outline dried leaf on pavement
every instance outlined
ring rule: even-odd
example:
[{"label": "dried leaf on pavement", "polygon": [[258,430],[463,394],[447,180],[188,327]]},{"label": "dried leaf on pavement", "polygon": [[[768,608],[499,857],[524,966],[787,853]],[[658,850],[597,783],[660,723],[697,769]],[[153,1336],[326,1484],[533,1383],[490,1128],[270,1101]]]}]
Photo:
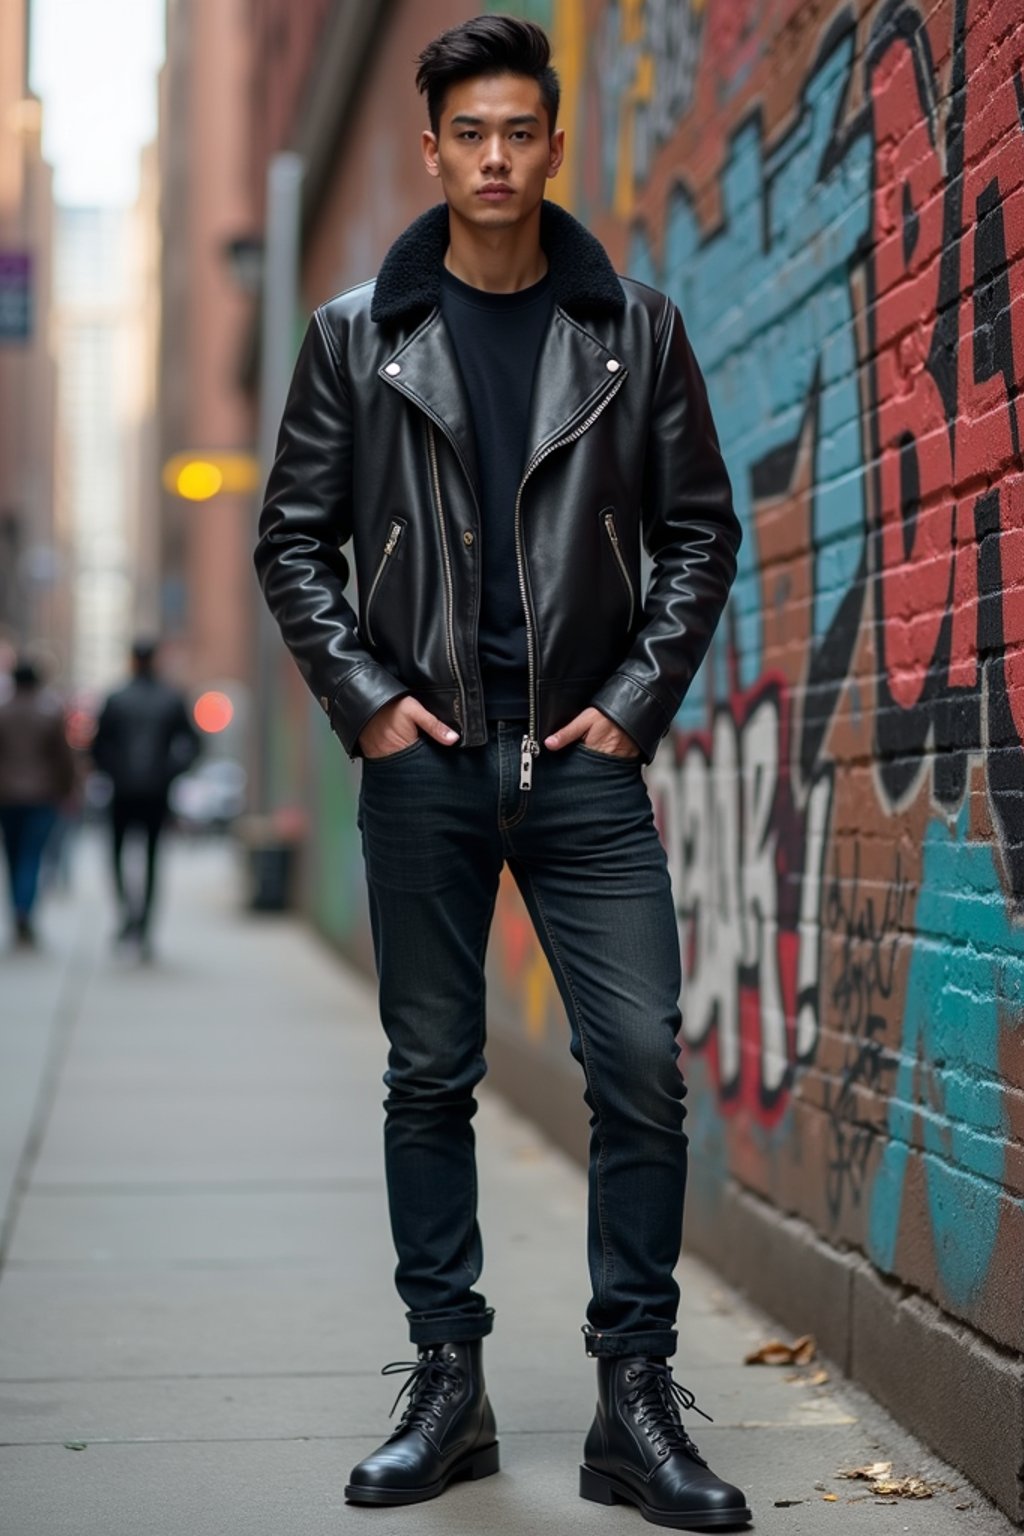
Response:
[{"label": "dried leaf on pavement", "polygon": [[759,1345],[757,1349],[747,1354],[744,1359],[744,1364],[791,1365],[802,1365],[810,1363],[816,1356],[816,1342],[812,1335],[804,1335],[790,1344],[780,1339],[771,1339]]},{"label": "dried leaf on pavement", "polygon": [[922,1479],[914,1477],[892,1478],[892,1461],[880,1461],[872,1464],[853,1468],[841,1469],[837,1475],[849,1479],[860,1479],[868,1482],[874,1494],[887,1498],[929,1498],[933,1496],[934,1489]]},{"label": "dried leaf on pavement", "polygon": [[892,1461],[879,1461],[872,1464],[851,1468],[841,1469],[837,1475],[844,1478],[853,1479],[873,1480],[889,1476],[892,1471]]}]

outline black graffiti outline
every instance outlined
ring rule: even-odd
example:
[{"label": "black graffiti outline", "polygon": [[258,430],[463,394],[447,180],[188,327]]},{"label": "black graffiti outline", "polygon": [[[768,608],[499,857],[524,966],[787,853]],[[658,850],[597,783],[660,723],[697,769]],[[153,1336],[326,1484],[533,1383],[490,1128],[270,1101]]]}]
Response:
[{"label": "black graffiti outline", "polygon": [[847,1193],[858,1206],[867,1182],[868,1161],[877,1136],[886,1130],[884,1118],[877,1124],[855,1118],[857,1089],[866,1088],[884,1099],[888,1096],[887,1078],[898,1069],[899,1058],[880,1038],[890,1024],[878,1006],[892,999],[900,938],[905,933],[904,910],[913,895],[910,883],[904,876],[898,851],[893,879],[887,886],[881,918],[876,918],[875,898],[870,894],[860,903],[860,840],[854,842],[852,876],[843,879],[836,864],[824,906],[829,931],[841,937],[841,967],[831,989],[831,999],[839,1019],[844,1055],[837,1088],[831,1076],[823,1079],[824,1110],[829,1120],[831,1151],[826,1178],[826,1201],[833,1221],[837,1220]]}]

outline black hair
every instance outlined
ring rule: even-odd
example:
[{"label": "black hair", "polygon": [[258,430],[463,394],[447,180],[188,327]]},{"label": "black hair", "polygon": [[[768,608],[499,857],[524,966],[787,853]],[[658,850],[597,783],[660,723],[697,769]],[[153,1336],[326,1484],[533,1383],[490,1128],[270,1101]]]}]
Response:
[{"label": "black hair", "polygon": [[28,657],[20,656],[16,661],[11,674],[12,680],[15,687],[18,691],[33,689],[40,686],[42,679],[39,669],[33,660]]},{"label": "black hair", "polygon": [[437,135],[446,94],[452,85],[474,77],[507,74],[526,76],[537,81],[548,115],[550,133],[555,131],[560,98],[559,77],[550,63],[551,46],[545,31],[535,23],[505,15],[485,15],[470,19],[443,32],[423,49],[418,58],[417,87],[426,97],[431,130]]},{"label": "black hair", "polygon": [[137,670],[143,673],[148,673],[153,670],[158,650],[159,642],[152,636],[139,636],[133,641],[131,649],[132,659]]}]

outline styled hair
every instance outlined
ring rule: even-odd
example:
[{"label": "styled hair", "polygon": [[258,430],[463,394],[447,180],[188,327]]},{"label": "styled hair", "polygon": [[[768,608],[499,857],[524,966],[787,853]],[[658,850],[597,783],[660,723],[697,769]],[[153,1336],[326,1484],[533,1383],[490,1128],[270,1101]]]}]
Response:
[{"label": "styled hair", "polygon": [[154,636],[145,635],[136,637],[131,646],[131,656],[137,670],[141,672],[150,672],[154,669],[159,646],[158,640]]},{"label": "styled hair", "polygon": [[12,670],[11,677],[15,688],[20,691],[33,689],[39,687],[43,681],[39,668],[35,662],[27,656],[19,656],[16,661]]},{"label": "styled hair", "polygon": [[452,85],[474,77],[510,74],[530,77],[538,83],[548,115],[550,133],[555,130],[560,99],[560,85],[557,73],[550,63],[550,42],[544,30],[535,23],[506,15],[484,15],[470,19],[443,32],[423,49],[418,59],[417,88],[426,98],[431,129],[437,135],[447,92]]}]

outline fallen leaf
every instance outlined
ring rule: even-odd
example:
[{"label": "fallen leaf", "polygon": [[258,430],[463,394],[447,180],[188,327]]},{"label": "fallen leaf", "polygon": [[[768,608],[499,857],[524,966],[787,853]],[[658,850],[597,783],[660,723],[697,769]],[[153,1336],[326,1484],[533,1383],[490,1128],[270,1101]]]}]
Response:
[{"label": "fallen leaf", "polygon": [[825,1384],[830,1379],[829,1372],[823,1369],[820,1369],[808,1378],[808,1384],[814,1386]]},{"label": "fallen leaf", "polygon": [[869,1482],[872,1493],[889,1499],[908,1498],[931,1498],[935,1489],[923,1480],[915,1477],[892,1478],[892,1461],[880,1461],[869,1465],[841,1470],[836,1474],[841,1478],[863,1480]]},{"label": "fallen leaf", "polygon": [[764,1342],[744,1357],[744,1364],[791,1365],[809,1364],[816,1356],[816,1343],[812,1335],[804,1335],[790,1344],[780,1339],[771,1339]]},{"label": "fallen leaf", "polygon": [[838,1495],[831,1493],[827,1493],[823,1495],[823,1500],[829,1502],[838,1502]]},{"label": "fallen leaf", "polygon": [[774,1501],[774,1507],[790,1507],[804,1503],[803,1499],[778,1499]]},{"label": "fallen leaf", "polygon": [[892,1461],[880,1461],[872,1464],[852,1468],[840,1469],[837,1475],[843,1478],[871,1480],[887,1477],[892,1472]]},{"label": "fallen leaf", "polygon": [[921,1479],[912,1477],[907,1477],[902,1479],[880,1480],[874,1483],[873,1487],[876,1492],[883,1495],[889,1495],[900,1498],[929,1498],[933,1496],[933,1489]]}]

